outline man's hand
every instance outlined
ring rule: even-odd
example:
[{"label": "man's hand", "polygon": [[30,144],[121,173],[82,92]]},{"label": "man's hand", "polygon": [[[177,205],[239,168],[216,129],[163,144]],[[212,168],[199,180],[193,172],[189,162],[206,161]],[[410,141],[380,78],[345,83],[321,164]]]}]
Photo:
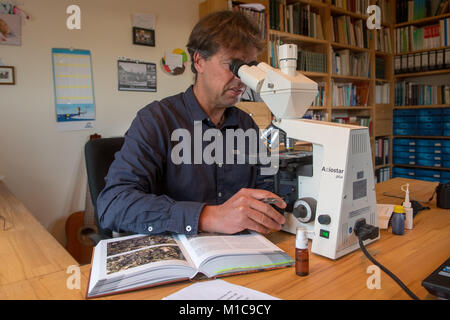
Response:
[{"label": "man's hand", "polygon": [[280,230],[282,226],[285,222],[285,218],[269,204],[259,201],[265,198],[275,198],[280,200],[276,205],[280,208],[285,208],[286,204],[282,199],[273,193],[265,190],[257,189],[245,189],[243,188],[223,204],[214,206],[208,205],[204,207],[200,215],[199,222],[199,230],[206,232],[217,232],[231,234],[247,229],[253,230],[266,235],[271,230]]}]

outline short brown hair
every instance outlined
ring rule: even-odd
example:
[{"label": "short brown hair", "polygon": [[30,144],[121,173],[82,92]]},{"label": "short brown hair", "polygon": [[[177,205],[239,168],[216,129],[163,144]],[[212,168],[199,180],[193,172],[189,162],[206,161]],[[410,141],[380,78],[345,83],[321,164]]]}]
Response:
[{"label": "short brown hair", "polygon": [[193,57],[195,52],[198,52],[203,58],[207,59],[213,55],[221,48],[232,50],[240,50],[255,47],[260,53],[264,47],[264,43],[260,36],[260,31],[257,25],[242,13],[238,11],[218,11],[210,14],[199,21],[192,30],[187,46],[192,62],[191,67],[192,71],[196,76],[197,70],[195,69]]}]

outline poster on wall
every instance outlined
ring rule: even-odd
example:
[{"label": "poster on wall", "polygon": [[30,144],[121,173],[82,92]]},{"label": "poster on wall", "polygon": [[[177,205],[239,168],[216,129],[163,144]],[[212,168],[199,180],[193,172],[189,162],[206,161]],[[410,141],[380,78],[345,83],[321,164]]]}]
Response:
[{"label": "poster on wall", "polygon": [[52,54],[54,86],[56,113],[57,129],[61,131],[84,130],[93,129],[95,124],[95,110],[93,84],[92,74],[91,55],[90,50],[80,50],[52,48]]},{"label": "poster on wall", "polygon": [[0,45],[12,45],[21,46],[21,17],[18,15],[10,14],[6,14],[0,13]]},{"label": "poster on wall", "polygon": [[156,69],[156,64],[154,63],[140,61],[134,60],[118,60],[118,91],[132,91],[153,92],[157,92]]}]

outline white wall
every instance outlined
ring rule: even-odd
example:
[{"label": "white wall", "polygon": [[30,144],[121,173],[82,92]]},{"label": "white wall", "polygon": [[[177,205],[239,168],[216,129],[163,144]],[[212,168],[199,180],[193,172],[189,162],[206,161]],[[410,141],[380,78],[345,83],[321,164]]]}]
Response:
[{"label": "white wall", "polygon": [[[151,102],[183,91],[193,82],[189,65],[183,75],[171,76],[164,73],[159,64],[165,51],[171,51],[176,48],[185,48],[190,31],[198,19],[198,5],[200,0],[39,0],[20,0],[19,5],[33,17],[22,26],[22,46],[0,46],[0,57],[6,65],[16,66],[16,86],[0,86],[0,176],[5,175],[5,181],[10,189],[54,236],[60,243],[65,244],[65,221],[71,213],[84,209],[86,184],[83,147],[90,135],[96,132],[105,137],[123,135],[128,128],[137,111]],[[96,130],[62,132],[56,130],[54,94],[51,58],[51,48],[90,49],[92,58],[96,112]],[[120,55],[157,63],[157,93],[117,91],[117,59]],[[132,13],[153,13],[156,17],[155,35],[156,47],[132,45]],[[67,30],[66,25],[66,7],[75,3],[81,7],[81,30]]]}]

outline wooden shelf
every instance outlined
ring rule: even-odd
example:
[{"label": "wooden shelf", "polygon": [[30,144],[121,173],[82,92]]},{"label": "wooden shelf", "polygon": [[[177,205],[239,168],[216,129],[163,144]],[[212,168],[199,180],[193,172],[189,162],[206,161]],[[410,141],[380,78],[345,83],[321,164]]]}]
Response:
[{"label": "wooden shelf", "polygon": [[397,24],[394,25],[394,28],[405,27],[405,26],[414,25],[418,25],[431,23],[436,21],[450,17],[450,13],[448,13],[441,15],[437,16],[429,17],[421,19],[405,22]]},{"label": "wooden shelf", "polygon": [[398,164],[393,164],[393,166],[412,168],[423,169],[432,169],[442,171],[449,171],[450,173],[450,168],[443,167],[425,166],[416,165]]},{"label": "wooden shelf", "polygon": [[331,42],[331,46],[343,49],[349,49],[353,51],[366,52],[370,52],[371,50],[366,48],[362,48],[345,44],[337,42]]},{"label": "wooden shelf", "polygon": [[330,75],[327,73],[318,72],[306,71],[299,71],[299,72],[308,77],[320,77],[322,78],[327,77]]},{"label": "wooden shelf", "polygon": [[330,6],[331,13],[342,15],[347,15],[353,18],[355,18],[365,20],[368,18],[368,15],[358,14],[360,13],[353,12],[340,8],[337,7],[333,5]]},{"label": "wooden shelf", "polygon": [[450,46],[445,46],[443,47],[439,47],[435,48],[425,49],[418,50],[405,52],[400,53],[396,53],[395,56],[399,56],[403,55],[419,53],[431,51],[443,50],[448,49],[450,48]]},{"label": "wooden shelf", "polygon": [[358,81],[369,81],[372,79],[365,77],[354,76],[342,75],[332,74],[331,77],[335,79],[341,80]]},{"label": "wooden shelf", "polygon": [[394,135],[393,138],[406,138],[423,139],[435,139],[446,140],[450,140],[450,136],[414,136],[398,135]]},{"label": "wooden shelf", "polygon": [[374,170],[376,170],[387,167],[391,167],[393,165],[391,164],[383,164],[381,165],[376,165],[374,168]]},{"label": "wooden shelf", "polygon": [[434,70],[430,71],[420,72],[408,73],[398,74],[394,74],[394,78],[398,78],[415,77],[443,74],[450,73],[450,68],[448,69]]},{"label": "wooden shelf", "polygon": [[375,51],[376,56],[377,55],[386,56],[393,56],[393,53],[391,53],[380,51]]},{"label": "wooden shelf", "polygon": [[450,108],[450,104],[441,104],[437,105],[423,105],[405,106],[395,106],[392,108],[397,109],[421,109],[442,108]]},{"label": "wooden shelf", "polygon": [[316,0],[299,0],[295,2],[299,2],[304,4],[308,4],[314,7],[320,8],[324,8],[328,6],[328,3],[326,3]]},{"label": "wooden shelf", "polygon": [[370,106],[333,106],[331,107],[332,111],[339,110],[372,110],[372,107]]},{"label": "wooden shelf", "polygon": [[270,29],[269,30],[269,36],[276,36],[284,39],[285,40],[300,42],[304,42],[316,44],[328,44],[328,40],[319,39],[302,35],[290,33],[287,32]]}]

